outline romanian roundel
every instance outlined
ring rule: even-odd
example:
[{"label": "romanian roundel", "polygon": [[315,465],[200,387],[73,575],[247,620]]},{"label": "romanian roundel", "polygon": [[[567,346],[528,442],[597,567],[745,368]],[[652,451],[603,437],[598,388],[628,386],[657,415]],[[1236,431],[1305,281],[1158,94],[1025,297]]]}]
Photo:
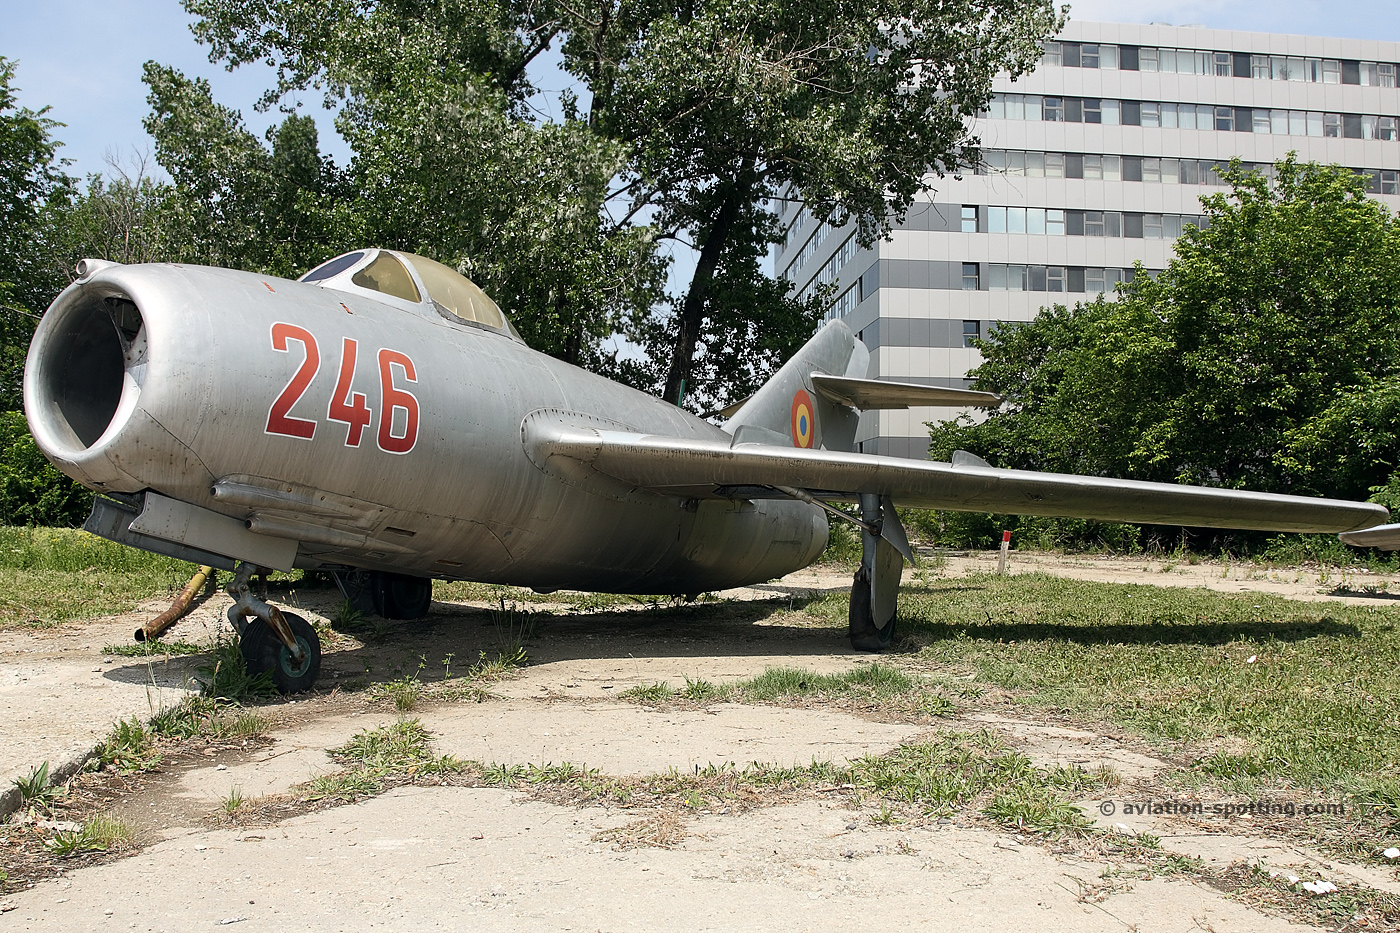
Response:
[{"label": "romanian roundel", "polygon": [[812,447],[815,435],[814,408],[811,398],[805,390],[799,389],[794,396],[791,411],[791,434],[795,446],[799,448],[808,448]]}]

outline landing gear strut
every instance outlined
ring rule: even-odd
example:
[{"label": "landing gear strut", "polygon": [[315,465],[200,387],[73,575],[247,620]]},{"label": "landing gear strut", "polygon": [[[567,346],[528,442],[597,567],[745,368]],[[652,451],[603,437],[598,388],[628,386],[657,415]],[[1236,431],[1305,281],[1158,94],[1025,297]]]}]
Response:
[{"label": "landing gear strut", "polygon": [[913,560],[906,536],[890,498],[863,493],[859,498],[861,517],[862,557],[852,585],[849,615],[849,636],[853,649],[860,651],[880,651],[888,649],[894,643],[898,591],[905,559]]},{"label": "landing gear strut", "polygon": [[320,670],[321,650],[319,638],[310,624],[296,614],[282,611],[253,595],[250,580],[258,568],[245,561],[238,564],[235,576],[226,591],[235,601],[227,616],[240,637],[240,649],[250,674],[268,673],[279,692],[285,694],[302,692],[312,687]]}]

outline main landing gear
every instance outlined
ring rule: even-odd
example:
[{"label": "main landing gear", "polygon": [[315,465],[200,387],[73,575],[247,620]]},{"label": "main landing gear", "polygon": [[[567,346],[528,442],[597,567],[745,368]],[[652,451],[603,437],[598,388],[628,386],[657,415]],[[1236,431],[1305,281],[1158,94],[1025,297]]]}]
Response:
[{"label": "main landing gear", "polygon": [[241,651],[250,674],[268,673],[277,690],[284,694],[303,692],[312,687],[320,670],[321,654],[320,640],[312,626],[303,618],[291,612],[284,612],[253,595],[250,580],[258,568],[247,562],[240,562],[227,591],[235,601],[228,611],[229,620],[239,634]]},{"label": "main landing gear", "polygon": [[905,558],[913,564],[913,555],[891,499],[871,494],[863,494],[859,496],[862,557],[852,585],[849,615],[849,637],[853,649],[860,651],[880,651],[888,649],[895,641],[897,598]]},{"label": "main landing gear", "polygon": [[391,620],[412,620],[426,617],[431,607],[432,595],[432,579],[388,572],[353,569],[331,571],[337,586],[354,609],[363,613],[372,613]]}]

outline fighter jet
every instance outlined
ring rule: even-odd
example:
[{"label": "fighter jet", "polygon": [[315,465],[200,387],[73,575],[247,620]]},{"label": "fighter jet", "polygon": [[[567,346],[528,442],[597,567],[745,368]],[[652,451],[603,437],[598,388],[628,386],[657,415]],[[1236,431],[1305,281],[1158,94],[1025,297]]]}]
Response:
[{"label": "fighter jet", "polygon": [[319,670],[320,644],[310,624],[255,597],[249,582],[258,568],[329,570],[349,598],[366,598],[386,618],[418,618],[428,613],[433,579],[470,580],[535,588],[687,595],[767,581],[808,565],[824,551],[831,519],[860,528],[863,551],[852,585],[849,631],[855,649],[880,650],[893,641],[900,574],[914,558],[895,506],[1199,526],[1330,533],[1366,528],[1387,520],[1385,508],[1363,503],[995,468],[968,453],[940,463],[856,453],[859,411],[923,405],[996,406],[994,395],[872,379],[869,350],[840,319],[829,323],[721,425],[530,349],[484,291],[449,267],[410,253],[369,247],[334,258],[294,281],[240,271],[178,264],[122,265],[88,259],[42,318],[27,356],[24,405],[36,444],[59,469],[98,493],[86,529],[114,541],[234,572],[230,617],[252,672],[267,671],[284,693],[309,689]]}]

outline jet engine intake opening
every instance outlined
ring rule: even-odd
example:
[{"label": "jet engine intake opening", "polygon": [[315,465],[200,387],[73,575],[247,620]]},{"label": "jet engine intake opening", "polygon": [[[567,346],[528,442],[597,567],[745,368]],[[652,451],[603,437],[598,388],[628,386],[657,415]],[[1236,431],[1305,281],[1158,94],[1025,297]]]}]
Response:
[{"label": "jet engine intake opening", "polygon": [[143,319],[135,303],[125,296],[102,296],[91,294],[78,297],[75,302],[49,312],[61,315],[56,327],[48,333],[42,351],[38,390],[43,401],[42,414],[54,438],[85,450],[95,445],[116,419],[127,384],[127,373],[132,370],[133,380],[144,371],[146,344]]}]

